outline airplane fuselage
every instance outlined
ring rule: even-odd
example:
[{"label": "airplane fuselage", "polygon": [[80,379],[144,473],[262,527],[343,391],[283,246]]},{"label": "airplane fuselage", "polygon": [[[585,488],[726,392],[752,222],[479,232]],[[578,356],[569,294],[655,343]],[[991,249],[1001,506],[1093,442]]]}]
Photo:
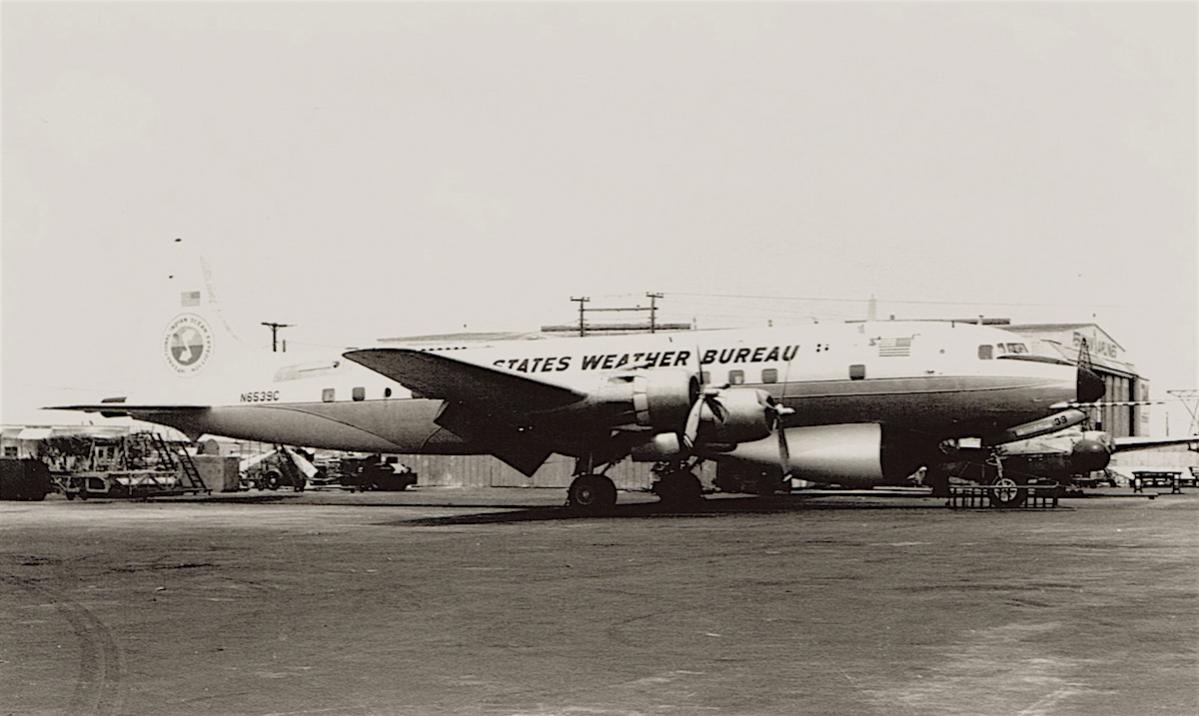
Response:
[{"label": "airplane fuselage", "polygon": [[[595,391],[616,374],[632,371],[678,371],[701,375],[705,384],[760,388],[794,411],[785,421],[786,427],[854,423],[875,423],[940,439],[985,433],[1048,414],[1050,404],[1075,398],[1075,369],[1067,365],[992,358],[1024,340],[1003,331],[965,324],[882,322],[876,323],[832,324],[745,331],[688,332],[630,336],[540,339],[418,346],[424,351],[585,391]],[[466,454],[485,451],[435,423],[444,401],[420,397],[391,379],[337,356],[258,372],[248,360],[218,379],[193,386],[206,410],[134,416],[171,425],[186,432],[343,450],[401,453]],[[129,404],[154,402],[150,400],[130,396]]]}]

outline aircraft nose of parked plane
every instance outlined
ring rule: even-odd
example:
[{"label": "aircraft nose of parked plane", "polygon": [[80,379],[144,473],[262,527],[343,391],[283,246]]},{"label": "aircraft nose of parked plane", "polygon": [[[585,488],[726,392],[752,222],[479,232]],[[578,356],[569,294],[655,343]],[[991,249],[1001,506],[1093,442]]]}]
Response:
[{"label": "aircraft nose of parked plane", "polygon": [[1076,387],[1077,402],[1094,402],[1099,400],[1104,396],[1105,388],[1103,379],[1092,370],[1080,365],[1077,370]]},{"label": "aircraft nose of parked plane", "polygon": [[1106,445],[1099,441],[1085,438],[1075,443],[1071,452],[1071,465],[1075,474],[1083,474],[1106,468],[1110,461],[1111,454]]}]

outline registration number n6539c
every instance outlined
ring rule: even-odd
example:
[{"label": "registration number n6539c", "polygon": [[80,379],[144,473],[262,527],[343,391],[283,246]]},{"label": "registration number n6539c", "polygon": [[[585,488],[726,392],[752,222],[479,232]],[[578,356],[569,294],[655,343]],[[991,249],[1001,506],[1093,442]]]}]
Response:
[{"label": "registration number n6539c", "polygon": [[277,402],[279,399],[279,390],[262,390],[245,392],[240,394],[240,401],[244,403],[269,402]]}]

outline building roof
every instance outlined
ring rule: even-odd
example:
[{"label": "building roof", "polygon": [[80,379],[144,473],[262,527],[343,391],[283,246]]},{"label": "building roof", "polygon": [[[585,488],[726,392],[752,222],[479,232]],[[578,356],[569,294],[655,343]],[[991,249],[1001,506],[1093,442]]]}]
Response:
[{"label": "building roof", "polygon": [[545,338],[541,334],[534,332],[506,332],[495,331],[491,332],[464,332],[379,338],[379,342],[388,343],[419,343],[442,342],[479,342],[497,340],[512,340]]},{"label": "building roof", "polygon": [[1005,330],[1021,332],[1052,332],[1070,330],[1082,328],[1093,328],[1122,350],[1127,350],[1095,322],[1080,322],[1078,323],[1012,324],[1005,326]]}]

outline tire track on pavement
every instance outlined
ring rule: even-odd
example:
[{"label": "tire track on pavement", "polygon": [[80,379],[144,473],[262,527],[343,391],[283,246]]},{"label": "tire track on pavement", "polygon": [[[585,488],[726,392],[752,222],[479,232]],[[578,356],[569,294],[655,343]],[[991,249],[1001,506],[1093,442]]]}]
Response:
[{"label": "tire track on pavement", "polygon": [[0,575],[0,582],[10,584],[48,601],[70,626],[79,643],[80,655],[79,669],[66,711],[70,714],[93,714],[97,716],[109,716],[121,713],[124,694],[124,666],[122,654],[110,630],[90,609],[61,592],[33,580],[13,575]]}]

